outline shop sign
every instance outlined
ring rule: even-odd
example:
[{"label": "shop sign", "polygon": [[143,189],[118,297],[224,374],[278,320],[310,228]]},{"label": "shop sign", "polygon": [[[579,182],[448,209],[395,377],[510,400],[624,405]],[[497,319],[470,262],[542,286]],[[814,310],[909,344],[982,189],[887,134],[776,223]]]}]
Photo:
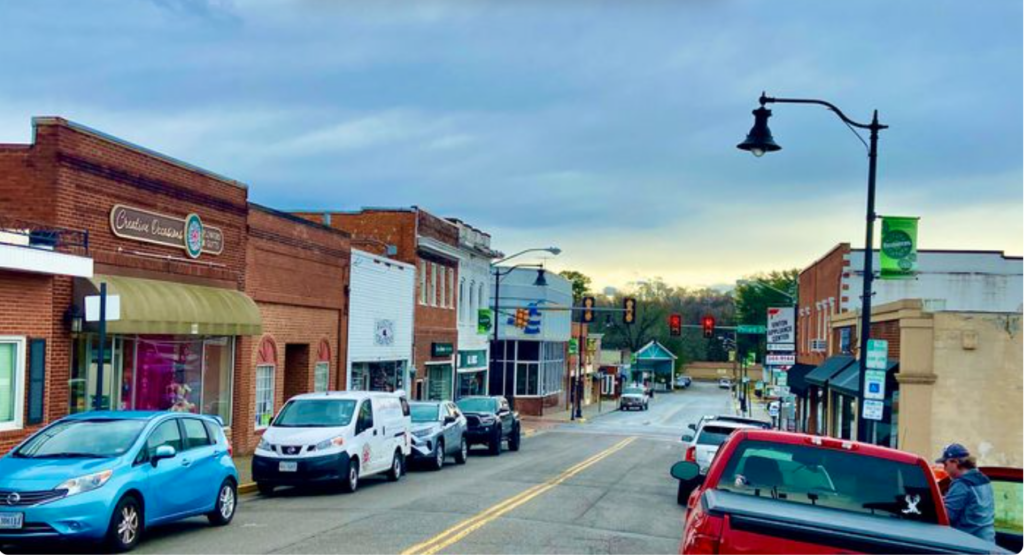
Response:
[{"label": "shop sign", "polygon": [[793,365],[796,363],[795,358],[795,354],[791,353],[782,354],[778,353],[768,353],[765,360],[767,365],[772,366]]},{"label": "shop sign", "polygon": [[453,343],[435,343],[437,342],[431,344],[431,357],[446,357],[451,356],[454,352]]},{"label": "shop sign", "polygon": [[492,328],[493,323],[492,310],[490,309],[479,309],[477,319],[478,323],[477,330],[477,335],[486,335],[490,333]]},{"label": "shop sign", "polygon": [[863,400],[863,415],[864,419],[878,421],[883,419],[884,404],[882,401],[874,400]]},{"label": "shop sign", "polygon": [[766,339],[767,337],[767,349],[770,351],[791,351],[795,350],[795,307],[768,307]]},{"label": "shop sign", "polygon": [[391,346],[394,342],[394,321],[389,319],[377,319],[375,322],[374,344],[378,346]]},{"label": "shop sign", "polygon": [[218,255],[222,253],[224,245],[223,232],[218,228],[204,225],[200,217],[196,213],[189,214],[184,218],[161,214],[123,205],[115,205],[110,211],[110,225],[114,235],[121,238],[184,249],[189,257],[197,258],[203,253]]},{"label": "shop sign", "polygon": [[486,366],[486,350],[475,350],[465,351],[459,350],[459,368],[478,368]]}]

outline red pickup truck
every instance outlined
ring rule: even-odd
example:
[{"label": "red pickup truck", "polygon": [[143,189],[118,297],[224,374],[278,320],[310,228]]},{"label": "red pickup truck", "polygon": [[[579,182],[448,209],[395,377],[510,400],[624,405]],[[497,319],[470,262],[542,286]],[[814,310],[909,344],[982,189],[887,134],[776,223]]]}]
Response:
[{"label": "red pickup truck", "polygon": [[917,455],[857,442],[784,432],[752,429],[735,431],[723,445],[704,477],[693,462],[681,461],[672,468],[672,475],[690,489],[680,553],[1001,553],[1003,549],[950,527],[937,484],[927,462]]}]

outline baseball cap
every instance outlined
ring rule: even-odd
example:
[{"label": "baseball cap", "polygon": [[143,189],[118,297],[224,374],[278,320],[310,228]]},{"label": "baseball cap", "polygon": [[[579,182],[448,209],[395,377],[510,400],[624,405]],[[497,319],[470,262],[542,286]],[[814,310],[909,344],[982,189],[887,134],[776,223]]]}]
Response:
[{"label": "baseball cap", "polygon": [[943,450],[942,456],[934,462],[939,463],[943,463],[950,459],[957,459],[969,457],[970,454],[966,447],[957,443],[947,445]]}]

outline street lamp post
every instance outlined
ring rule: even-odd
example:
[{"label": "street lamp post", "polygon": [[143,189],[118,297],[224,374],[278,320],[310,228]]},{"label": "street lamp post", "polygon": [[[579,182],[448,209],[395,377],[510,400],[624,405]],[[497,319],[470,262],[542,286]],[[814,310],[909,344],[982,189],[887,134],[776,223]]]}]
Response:
[{"label": "street lamp post", "polygon": [[748,151],[758,157],[765,153],[781,150],[781,146],[775,142],[767,123],[772,112],[764,106],[769,103],[814,104],[823,106],[834,112],[847,126],[870,130],[870,140],[868,150],[869,164],[866,221],[865,255],[861,309],[861,330],[859,344],[859,385],[858,396],[859,402],[857,436],[857,441],[868,441],[866,421],[863,416],[864,393],[866,389],[866,361],[867,345],[870,338],[871,304],[873,273],[873,229],[875,217],[875,202],[878,132],[889,127],[879,123],[877,110],[874,111],[871,123],[867,124],[856,122],[848,117],[834,105],[825,101],[813,99],[770,98],[763,93],[759,99],[760,107],[754,110],[755,122],[746,139],[736,147]]}]

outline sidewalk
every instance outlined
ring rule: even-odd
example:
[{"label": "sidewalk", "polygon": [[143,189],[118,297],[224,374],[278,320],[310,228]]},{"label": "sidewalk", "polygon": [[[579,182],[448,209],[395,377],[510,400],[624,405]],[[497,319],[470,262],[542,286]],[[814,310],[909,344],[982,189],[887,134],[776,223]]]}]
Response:
[{"label": "sidewalk", "polygon": [[521,421],[523,426],[524,434],[528,435],[538,430],[550,428],[565,423],[574,421],[582,423],[599,415],[615,411],[617,408],[617,401],[613,399],[609,400],[604,400],[599,404],[595,402],[582,407],[582,418],[573,421],[570,410],[562,410],[557,412],[553,412],[540,417],[536,416],[521,415]]}]

